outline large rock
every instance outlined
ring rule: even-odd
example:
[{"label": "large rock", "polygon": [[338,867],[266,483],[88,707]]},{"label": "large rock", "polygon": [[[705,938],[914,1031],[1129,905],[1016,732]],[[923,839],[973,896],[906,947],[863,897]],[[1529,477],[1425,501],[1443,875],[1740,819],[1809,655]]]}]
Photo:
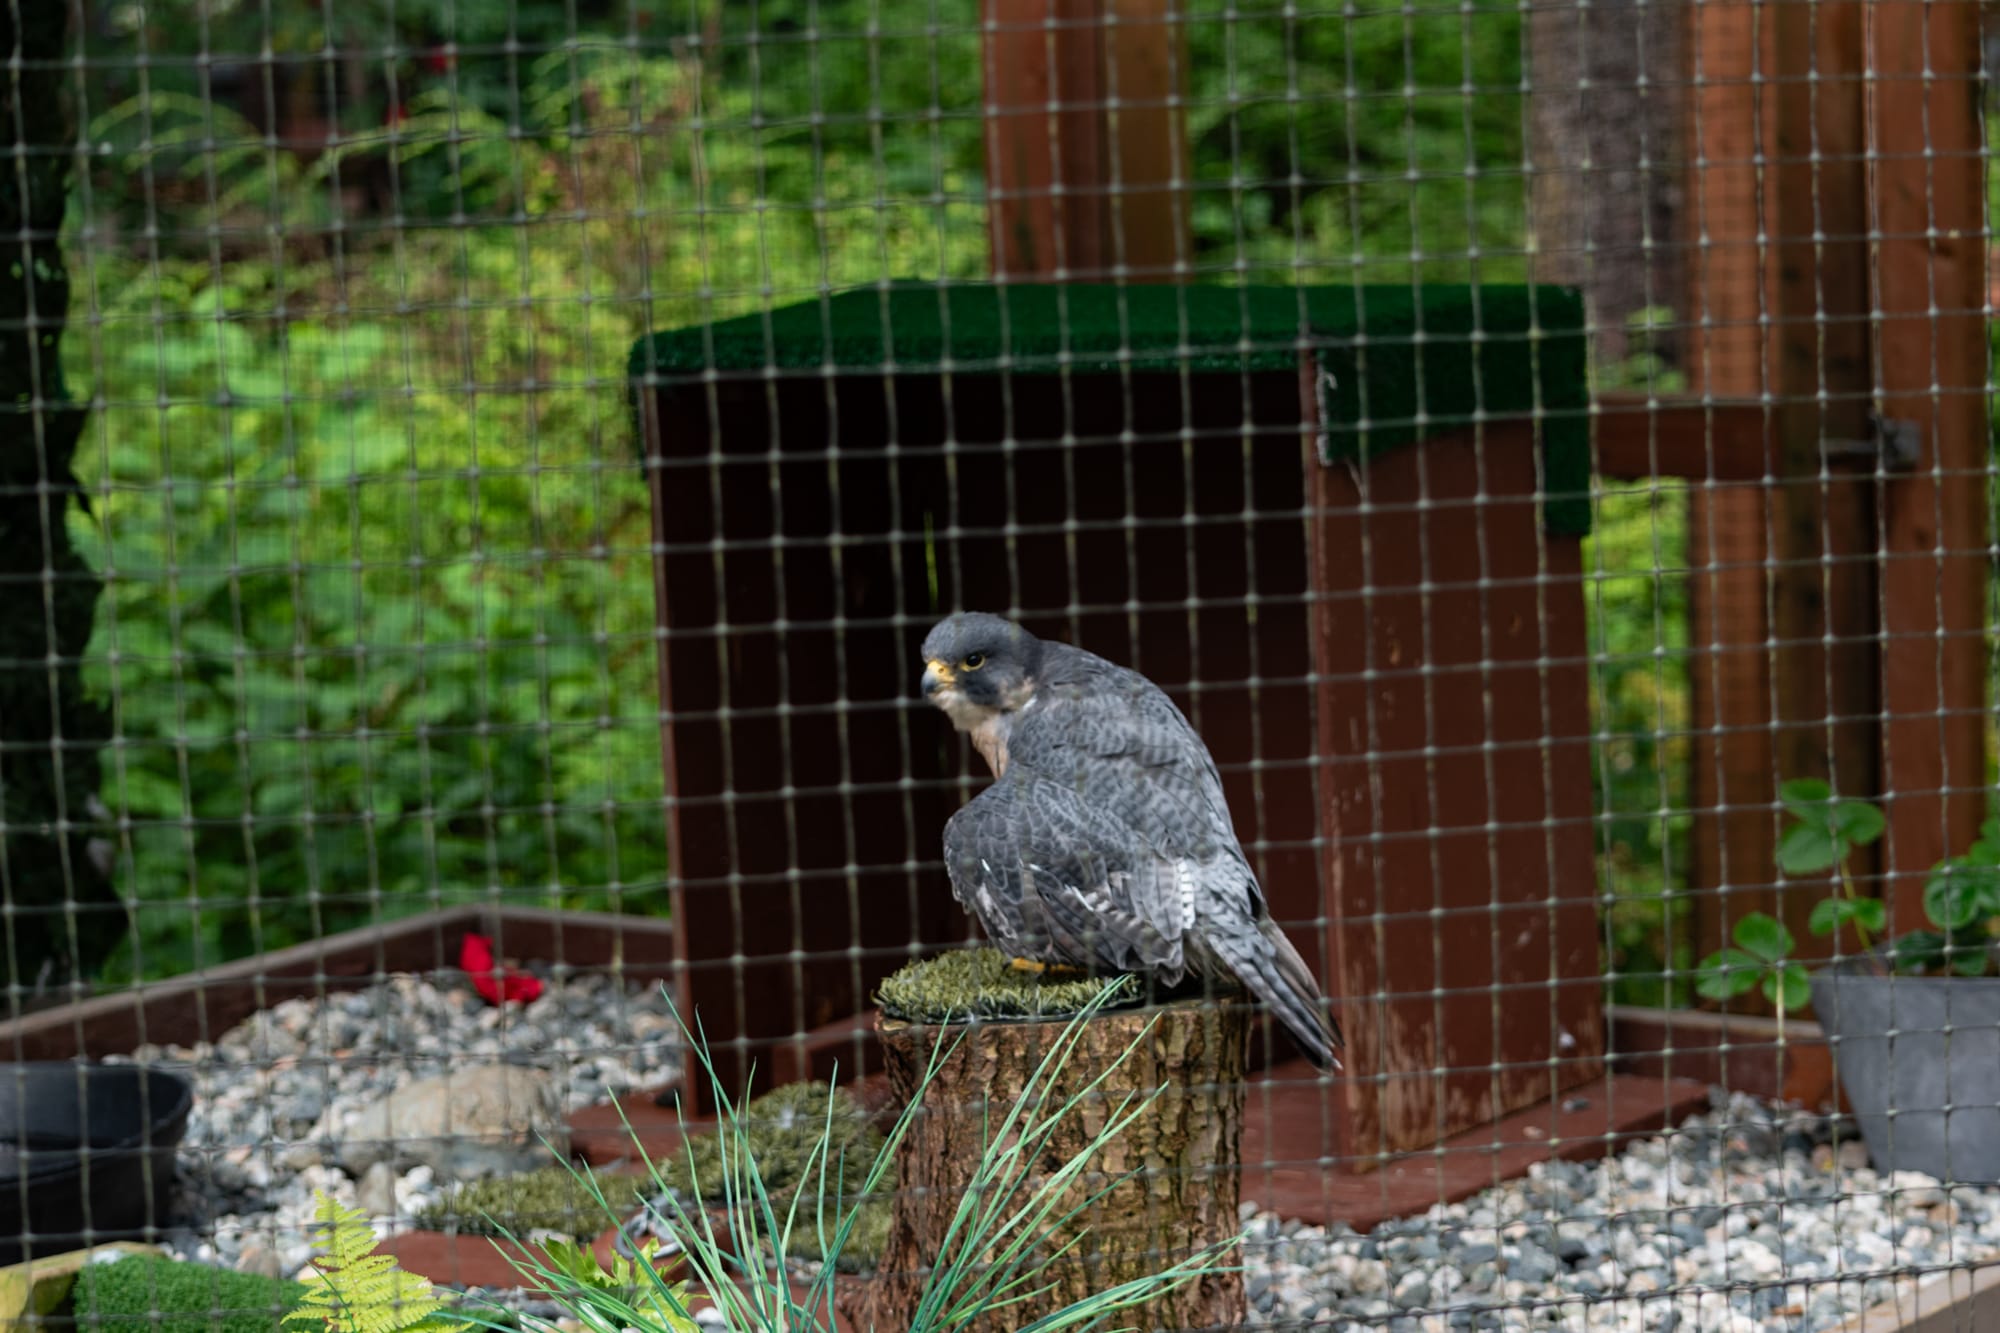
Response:
[{"label": "large rock", "polygon": [[333,1157],[357,1178],[382,1162],[399,1171],[418,1165],[430,1165],[440,1176],[461,1179],[513,1172],[551,1164],[553,1154],[568,1151],[560,1085],[546,1072],[509,1065],[486,1065],[406,1085],[348,1116],[331,1111],[310,1134],[311,1142],[330,1144]]}]

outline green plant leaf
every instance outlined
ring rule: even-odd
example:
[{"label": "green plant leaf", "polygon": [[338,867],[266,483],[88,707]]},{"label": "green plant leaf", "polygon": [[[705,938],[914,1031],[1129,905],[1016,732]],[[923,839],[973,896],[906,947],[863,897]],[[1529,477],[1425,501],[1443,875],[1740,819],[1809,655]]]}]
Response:
[{"label": "green plant leaf", "polygon": [[1762,962],[1773,963],[1780,961],[1795,948],[1795,940],[1788,928],[1766,913],[1750,913],[1739,920],[1732,933],[1732,938],[1742,950]]},{"label": "green plant leaf", "polygon": [[2000,840],[1983,836],[1971,843],[1962,859],[1967,863],[1980,866],[2000,866]]},{"label": "green plant leaf", "polygon": [[1811,932],[1816,936],[1829,936],[1851,921],[1870,933],[1882,931],[1886,924],[1886,904],[1878,898],[1850,899],[1842,897],[1828,897],[1815,905],[1808,924]]},{"label": "green plant leaf", "polygon": [[1823,825],[1815,823],[1798,823],[1787,828],[1781,836],[1776,852],[1777,863],[1784,872],[1791,875],[1810,875],[1830,870],[1839,864],[1847,849],[1839,839]]},{"label": "green plant leaf", "polygon": [[1962,976],[1973,977],[1986,975],[1990,965],[1990,958],[1986,949],[1982,947],[1958,955],[1952,959],[1952,970]]},{"label": "green plant leaf", "polygon": [[1763,993],[1771,1002],[1788,1011],[1801,1008],[1810,1002],[1810,986],[1808,974],[1802,964],[1789,962],[1765,975],[1762,984]]},{"label": "green plant leaf", "polygon": [[1941,863],[1926,883],[1925,908],[1933,923],[1948,931],[1957,930],[2000,915],[2000,867],[1968,855]]},{"label": "green plant leaf", "polygon": [[1833,792],[1829,783],[1819,778],[1798,778],[1779,785],[1779,796],[1782,804],[1792,813],[1802,819],[1818,819],[1822,817],[1821,808],[1833,799]]},{"label": "green plant leaf", "polygon": [[1892,946],[1891,955],[1895,970],[1901,972],[1934,972],[1945,964],[1947,937],[1937,932],[1919,930],[1910,932],[1898,938]]},{"label": "green plant leaf", "polygon": [[1738,949],[1726,948],[1709,955],[1697,966],[1696,990],[1702,997],[1718,1000],[1733,999],[1746,993],[1755,987],[1767,967],[1762,961]]},{"label": "green plant leaf", "polygon": [[1836,832],[1851,846],[1866,846],[1878,840],[1886,829],[1886,817],[1876,805],[1862,801],[1843,801],[1831,808],[1830,822]]}]

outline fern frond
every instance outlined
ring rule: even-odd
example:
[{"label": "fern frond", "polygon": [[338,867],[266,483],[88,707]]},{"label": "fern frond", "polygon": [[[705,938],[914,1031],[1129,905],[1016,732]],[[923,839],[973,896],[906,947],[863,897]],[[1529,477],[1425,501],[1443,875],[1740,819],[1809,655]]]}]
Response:
[{"label": "fern frond", "polygon": [[428,1279],[401,1270],[394,1256],[376,1253],[378,1241],[366,1214],[319,1192],[314,1229],[323,1234],[323,1252],[311,1260],[311,1271],[302,1279],[307,1287],[300,1306],[285,1316],[282,1326],[300,1333],[463,1333],[471,1324],[447,1313],[447,1303],[436,1295]]}]

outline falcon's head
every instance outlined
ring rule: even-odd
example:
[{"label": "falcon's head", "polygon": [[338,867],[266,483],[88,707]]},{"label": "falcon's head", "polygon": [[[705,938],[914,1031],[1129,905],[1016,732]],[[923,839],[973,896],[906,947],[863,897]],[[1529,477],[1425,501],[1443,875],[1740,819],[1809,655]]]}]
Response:
[{"label": "falcon's head", "polygon": [[926,637],[921,649],[927,665],[921,682],[925,696],[950,717],[957,731],[972,731],[997,714],[1019,710],[1033,694],[1035,669],[1040,658],[1041,642],[1018,625],[992,614],[970,612],[954,615],[938,623]]}]

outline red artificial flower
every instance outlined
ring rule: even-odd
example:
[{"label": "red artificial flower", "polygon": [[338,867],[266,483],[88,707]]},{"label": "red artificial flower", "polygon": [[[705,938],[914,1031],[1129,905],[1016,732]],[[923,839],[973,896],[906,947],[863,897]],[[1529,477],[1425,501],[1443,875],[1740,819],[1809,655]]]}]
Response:
[{"label": "red artificial flower", "polygon": [[501,1005],[511,1002],[530,1003],[541,995],[544,986],[538,979],[512,966],[497,966],[491,942],[486,936],[468,933],[463,939],[460,962],[462,969],[468,974],[477,993],[490,1004]]}]

